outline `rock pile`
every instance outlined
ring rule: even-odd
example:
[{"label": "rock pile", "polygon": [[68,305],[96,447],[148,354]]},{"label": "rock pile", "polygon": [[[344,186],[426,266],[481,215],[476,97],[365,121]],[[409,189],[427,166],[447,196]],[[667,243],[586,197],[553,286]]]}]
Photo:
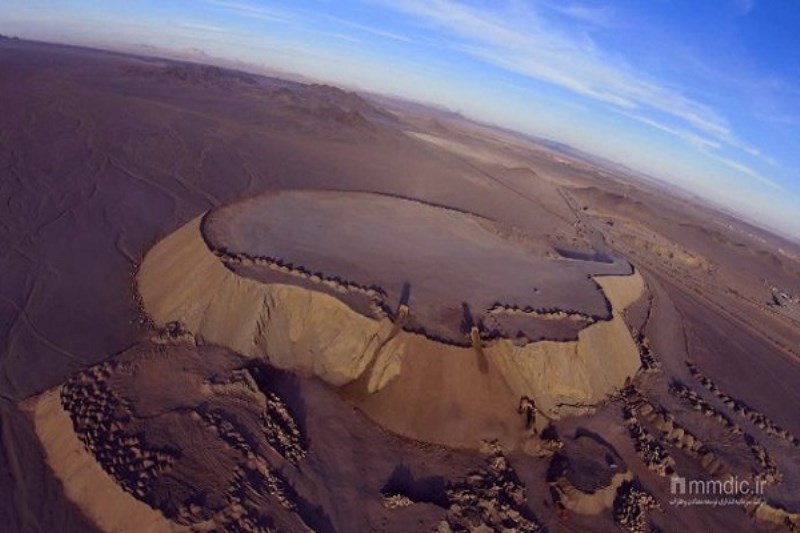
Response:
[{"label": "rock pile", "polygon": [[[269,497],[273,499],[284,509],[295,514],[297,510],[297,493],[279,472],[271,467],[267,459],[256,450],[254,444],[258,440],[254,435],[250,435],[247,429],[228,417],[225,413],[214,410],[202,409],[195,412],[195,418],[199,418],[207,429],[216,433],[220,439],[243,456],[244,461],[239,464],[225,494],[226,506],[216,518],[228,531],[263,531],[271,529],[270,519],[260,508],[263,504],[263,499]],[[265,436],[274,449],[290,462],[294,464],[307,454],[305,448],[301,446],[299,433],[286,433],[282,423],[297,430],[293,419],[279,398],[276,396],[267,403],[279,404],[279,411],[283,417],[277,423],[270,418],[272,426],[265,431]],[[198,518],[190,506],[181,513],[192,518],[185,523],[196,523]],[[276,407],[268,408],[263,417],[268,417],[270,411],[274,411]]]},{"label": "rock pile", "polygon": [[[643,435],[641,426],[636,419],[637,415],[653,426],[661,435],[665,442],[684,451],[689,456],[699,460],[702,467],[712,475],[721,475],[725,470],[724,466],[715,453],[689,430],[677,423],[671,413],[662,407],[643,397],[634,387],[630,386],[623,392],[631,434],[636,439],[643,441],[643,449],[659,449],[652,446],[648,447],[644,444],[650,441],[645,437],[653,435]],[[662,475],[671,474],[673,461],[665,460],[665,462],[654,462],[654,468]],[[661,458],[660,453],[653,455],[647,454],[654,460]]]},{"label": "rock pile", "polygon": [[638,455],[649,469],[662,476],[671,475],[674,471],[675,461],[660,442],[638,421],[632,410],[626,408],[623,410],[630,437],[633,441]]},{"label": "rock pile", "polygon": [[641,423],[638,417],[655,417],[653,406],[643,398],[639,392],[630,384],[622,392],[622,398],[625,403],[623,410],[623,415],[631,438],[638,455],[649,469],[662,476],[671,475],[674,471],[675,461],[658,439],[649,432]]},{"label": "rock pile", "polygon": [[656,372],[660,369],[661,365],[659,361],[656,357],[650,345],[649,339],[640,333],[640,334],[636,336],[636,343],[639,349],[639,355],[640,355],[642,371],[650,373]]},{"label": "rock pile", "polygon": [[672,394],[682,400],[694,410],[714,420],[725,427],[733,435],[742,435],[742,428],[736,424],[726,415],[707,402],[695,391],[684,384],[674,380],[669,389]]},{"label": "rock pile", "polygon": [[614,504],[614,520],[618,524],[625,530],[632,533],[645,533],[649,531],[648,520],[648,514],[653,510],[663,511],[655,497],[643,488],[632,482],[625,482],[619,489]]},{"label": "rock pile", "polygon": [[767,452],[764,446],[759,443],[750,434],[745,434],[744,438],[761,470],[754,474],[755,481],[762,481],[769,485],[774,485],[782,482],[783,476],[776,463]]},{"label": "rock pile", "polygon": [[181,344],[179,343],[195,344],[195,339],[193,334],[187,330],[181,322],[176,321],[172,321],[157,329],[156,333],[149,340],[155,344],[160,344],[164,345],[169,344]]},{"label": "rock pile", "polygon": [[760,469],[754,475],[755,481],[763,481],[770,485],[781,483],[782,475],[776,464],[769,455],[764,447],[751,435],[743,432],[742,428],[736,424],[724,414],[705,401],[699,394],[683,384],[678,382],[674,382],[669,389],[673,394],[687,403],[695,410],[714,420],[724,426],[732,436],[742,436],[746,444],[750,449]]},{"label": "rock pile", "polygon": [[293,488],[278,473],[271,470],[262,458],[257,457],[254,461],[249,462],[245,467],[237,470],[226,497],[229,501],[228,512],[231,516],[231,521],[226,525],[225,530],[236,530],[235,524],[241,524],[237,527],[247,526],[242,531],[264,531],[263,527],[255,528],[266,519],[262,509],[259,509],[258,498],[254,498],[254,493],[260,496],[269,495],[276,499],[283,508],[289,511],[297,511],[296,502],[297,496]]},{"label": "rock pile", "polygon": [[[293,415],[283,400],[266,386],[260,386],[256,380],[262,376],[260,367],[252,365],[248,368],[241,368],[233,371],[227,379],[214,378],[207,383],[210,388],[218,393],[228,392],[234,394],[239,390],[244,390],[251,401],[261,407],[260,418],[264,437],[271,448],[294,466],[307,455],[307,449],[304,438]],[[226,432],[233,427],[231,422],[219,414],[203,410],[200,414],[211,425]],[[248,440],[237,436],[235,442],[228,442],[231,446],[246,454],[252,451],[249,441],[257,440],[250,436]],[[224,432],[223,438],[233,437]],[[241,434],[248,434],[242,429]]]},{"label": "rock pile", "polygon": [[752,408],[745,403],[730,396],[721,391],[714,381],[702,373],[694,363],[690,361],[685,361],[690,372],[705,388],[711,392],[725,404],[729,408],[761,429],[767,434],[781,438],[785,440],[794,446],[800,448],[800,439],[791,434],[788,430],[778,425],[762,413]]},{"label": "rock pile", "polygon": [[324,286],[333,292],[344,294],[354,294],[365,296],[369,299],[371,310],[374,318],[382,318],[388,316],[387,296],[385,291],[381,288],[376,286],[366,286],[335,276],[329,276],[321,272],[311,272],[305,268],[277,258],[262,256],[253,256],[243,253],[232,254],[223,249],[216,249],[212,251],[223,263],[231,265],[251,266],[255,265],[266,268],[274,272],[290,276]]},{"label": "rock pile", "polygon": [[131,410],[129,405],[110,390],[105,380],[117,369],[113,363],[105,363],[91,368],[72,377],[63,384],[60,396],[62,405],[71,418],[76,435],[107,473],[114,477],[125,490],[142,500],[147,500],[153,480],[170,469],[175,460],[175,451],[148,447],[141,437],[128,431],[128,426],[131,421]]},{"label": "rock pile", "polygon": [[384,494],[383,499],[383,504],[385,508],[390,509],[396,509],[408,507],[416,503],[407,496],[400,494]]},{"label": "rock pile", "polygon": [[306,456],[307,452],[303,437],[294,418],[281,398],[269,391],[264,391],[267,399],[267,404],[262,416],[266,438],[271,447],[292,464],[296,465]]},{"label": "rock pile", "polygon": [[485,443],[484,450],[487,454],[487,467],[471,473],[462,481],[451,484],[446,490],[450,505],[446,516],[437,529],[441,533],[456,531],[514,531],[532,533],[540,531],[541,527],[532,514],[525,507],[526,499],[526,490],[503,454],[502,450],[496,442]]}]

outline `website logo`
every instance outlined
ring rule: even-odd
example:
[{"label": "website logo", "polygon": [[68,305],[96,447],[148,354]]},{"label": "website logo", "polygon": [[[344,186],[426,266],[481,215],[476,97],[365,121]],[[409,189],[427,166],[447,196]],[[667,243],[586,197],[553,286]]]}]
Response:
[{"label": "website logo", "polygon": [[766,480],[742,478],[731,476],[725,479],[689,479],[679,476],[672,476],[670,480],[670,494],[674,497],[669,503],[675,506],[695,506],[699,505],[712,506],[747,505],[762,502]]}]

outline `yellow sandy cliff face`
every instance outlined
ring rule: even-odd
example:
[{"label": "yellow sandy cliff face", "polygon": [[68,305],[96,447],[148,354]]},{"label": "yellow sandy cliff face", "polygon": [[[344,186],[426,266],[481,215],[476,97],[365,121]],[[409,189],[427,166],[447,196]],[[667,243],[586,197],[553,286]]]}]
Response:
[{"label": "yellow sandy cliff face", "polygon": [[598,322],[580,331],[577,342],[540,341],[519,347],[507,340],[501,340],[484,350],[503,373],[510,386],[519,397],[526,396],[533,399],[539,408],[554,416],[595,404],[622,386],[627,378],[636,372],[640,364],[638,350],[622,317],[622,311],[639,298],[645,283],[637,271],[629,276],[607,276],[595,278],[612,305],[612,320],[605,322]]},{"label": "yellow sandy cliff face", "polygon": [[[342,385],[359,377],[380,348],[382,361],[397,360],[404,344],[387,339],[393,330],[388,319],[376,321],[355,313],[339,300],[329,295],[288,285],[261,283],[237,276],[227,269],[207,247],[200,234],[198,217],[157,244],[147,255],[139,271],[138,286],[145,310],[159,326],[174,321],[180,323],[195,335],[198,341],[226,346],[245,356],[266,358],[274,366],[307,375],[314,375],[333,385]],[[388,376],[392,374],[385,363],[375,367],[383,375]]]},{"label": "yellow sandy cliff face", "polygon": [[[227,269],[202,239],[199,217],[165,238],[147,254],[138,274],[138,287],[145,310],[159,326],[178,321],[201,342],[226,346],[245,356],[266,359],[276,367],[319,378],[337,387],[363,377],[367,390],[356,403],[379,424],[408,437],[448,444],[473,447],[484,435],[473,423],[507,434],[521,433],[515,409],[523,395],[533,399],[539,409],[552,417],[581,411],[614,393],[639,367],[638,351],[623,320],[621,312],[641,295],[644,283],[640,275],[595,277],[613,307],[612,320],[596,322],[580,331],[578,341],[540,341],[517,347],[508,339],[495,340],[477,349],[447,346],[420,335],[403,331],[388,318],[374,319],[361,315],[333,296],[288,284],[268,284],[242,277]],[[508,412],[494,420],[489,410]],[[432,374],[440,375],[437,383],[425,378]],[[424,413],[409,417],[406,412]]]}]

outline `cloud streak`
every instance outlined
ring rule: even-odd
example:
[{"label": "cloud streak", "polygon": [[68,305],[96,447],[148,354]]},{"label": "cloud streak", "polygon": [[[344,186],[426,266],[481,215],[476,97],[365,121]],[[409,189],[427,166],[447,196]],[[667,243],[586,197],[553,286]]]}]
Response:
[{"label": "cloud streak", "polygon": [[[728,120],[710,106],[690,97],[680,89],[661,83],[637,71],[618,57],[605,54],[586,33],[565,32],[540,13],[522,4],[506,4],[501,10],[479,8],[452,0],[382,0],[382,4],[413,18],[419,24],[446,32],[454,40],[453,47],[491,65],[553,85],[620,110],[639,113],[656,112],[673,117],[700,135],[713,139],[713,143],[727,145],[753,154],[754,150],[737,139]],[[607,10],[588,11],[568,5],[559,9],[567,16],[599,21],[600,13],[608,17]]]},{"label": "cloud streak", "polygon": [[591,6],[575,3],[565,3],[558,1],[546,5],[551,9],[578,22],[603,27],[614,27],[615,11],[611,6],[604,5],[596,6]]},{"label": "cloud streak", "polygon": [[240,35],[241,32],[230,29],[217,26],[202,24],[187,22],[178,24],[178,27],[184,29],[197,32],[217,34]]},{"label": "cloud streak", "polygon": [[394,32],[362,24],[337,17],[327,16],[328,19],[341,26],[343,26],[388,39],[405,43],[412,43],[416,41],[404,35]]},{"label": "cloud streak", "polygon": [[744,164],[734,160],[706,150],[706,154],[731,169],[737,172],[755,180],[779,192],[785,192],[785,188],[776,182],[764,176],[760,173],[752,168]]},{"label": "cloud streak", "polygon": [[618,113],[629,118],[663,132],[667,133],[683,140],[702,150],[713,149],[718,149],[722,146],[720,142],[711,139],[685,129],[673,127],[653,119],[633,113],[623,111],[619,110]]},{"label": "cloud streak", "polygon": [[203,4],[219,8],[250,18],[275,22],[287,22],[293,19],[292,15],[284,11],[276,9],[234,0],[201,0]]}]

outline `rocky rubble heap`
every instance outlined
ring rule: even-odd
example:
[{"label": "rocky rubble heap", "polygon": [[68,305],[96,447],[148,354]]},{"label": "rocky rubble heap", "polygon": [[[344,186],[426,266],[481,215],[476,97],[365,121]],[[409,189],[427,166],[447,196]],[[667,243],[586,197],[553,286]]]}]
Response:
[{"label": "rocky rubble heap", "polygon": [[[702,467],[712,475],[720,475],[725,472],[725,467],[714,452],[691,432],[676,422],[673,415],[661,406],[655,404],[640,394],[633,386],[628,386],[623,393],[628,413],[629,420],[637,415],[653,426],[661,434],[662,440],[670,445],[682,450],[688,455],[700,461]],[[637,427],[629,421],[629,427]]]},{"label": "rocky rubble heap", "polygon": [[414,504],[415,502],[407,496],[400,494],[384,494],[383,499],[383,504],[385,508],[390,509],[396,509],[408,507]]},{"label": "rocky rubble heap", "polygon": [[690,406],[694,411],[698,412],[722,425],[734,435],[742,435],[742,428],[734,423],[730,418],[703,399],[698,393],[682,383],[675,381],[670,385],[670,392]]},{"label": "rocky rubble heap", "polygon": [[622,392],[622,397],[625,403],[623,410],[623,415],[631,438],[638,455],[649,469],[662,476],[671,475],[674,471],[675,461],[658,439],[654,436],[642,425],[637,416],[645,417],[653,413],[652,406],[643,402],[643,398],[633,386],[628,386]]},{"label": "rocky rubble heap", "polygon": [[140,436],[125,431],[131,420],[131,410],[129,405],[110,390],[105,380],[117,369],[115,363],[103,363],[75,375],[63,384],[60,397],[62,405],[69,414],[77,436],[106,472],[116,479],[123,488],[138,498],[146,501],[153,481],[164,472],[170,469],[175,460],[175,453],[171,450],[147,447]]},{"label": "rocky rubble heap", "polygon": [[450,507],[445,518],[440,524],[438,529],[440,533],[478,530],[499,531],[538,532],[541,528],[532,513],[525,508],[526,498],[526,490],[503,454],[499,445],[493,442],[486,444],[484,450],[487,454],[487,467],[469,474],[464,480],[451,484],[447,489],[447,496],[450,502]]},{"label": "rocky rubble heap", "polygon": [[151,343],[164,345],[169,344],[178,344],[180,343],[195,344],[195,339],[191,332],[187,331],[184,325],[180,322],[176,321],[172,321],[157,329],[156,333],[150,338]]},{"label": "rocky rubble heap", "polygon": [[674,471],[675,461],[667,451],[651,433],[641,424],[633,413],[629,408],[625,408],[623,412],[631,439],[632,439],[637,453],[647,467],[654,472],[662,476],[671,475]]},{"label": "rocky rubble heap", "polygon": [[[210,387],[218,392],[243,390],[248,400],[261,408],[260,419],[263,436],[271,448],[294,466],[307,455],[307,448],[302,434],[294,417],[283,400],[266,385],[268,380],[263,369],[257,365],[234,370],[225,380],[216,377],[209,382]],[[246,438],[239,442],[229,444],[246,454],[252,452]],[[232,423],[215,414],[212,423],[226,429]],[[206,417],[213,415],[206,409],[201,409],[201,416]],[[265,382],[265,387],[259,385],[258,380]],[[249,441],[258,440],[249,435]],[[242,427],[243,435],[248,436]]]},{"label": "rocky rubble heap", "polygon": [[266,268],[274,272],[290,276],[324,286],[334,292],[342,294],[356,294],[368,297],[370,304],[370,309],[374,318],[383,318],[388,316],[387,296],[384,290],[377,286],[364,286],[337,276],[329,276],[321,272],[311,272],[303,267],[280,259],[263,256],[253,256],[243,253],[232,254],[225,250],[217,249],[213,252],[223,263],[247,267],[255,265]]},{"label": "rocky rubble heap", "polygon": [[723,425],[732,436],[742,436],[760,468],[754,475],[755,481],[763,481],[770,485],[777,484],[782,481],[782,474],[774,461],[769,455],[764,447],[751,435],[743,432],[742,428],[736,424],[732,420],[705,401],[699,394],[683,384],[675,381],[669,389],[674,395],[683,400],[695,410]]},{"label": "rocky rubble heap", "polygon": [[269,391],[264,391],[268,403],[262,415],[262,420],[267,441],[276,451],[295,466],[306,456],[307,452],[303,437],[294,418],[289,411],[285,403],[275,394]]},{"label": "rocky rubble heap", "polygon": [[638,347],[641,361],[642,371],[647,372],[655,372],[659,370],[661,366],[652,349],[648,338],[641,334],[636,336],[636,342]]},{"label": "rocky rubble heap", "polygon": [[726,394],[708,377],[703,374],[694,363],[690,361],[685,361],[690,372],[703,386],[717,397],[729,408],[761,429],[766,433],[780,438],[785,440],[794,446],[800,448],[800,439],[792,435],[790,431],[778,425],[762,413],[752,408],[745,403]]},{"label": "rocky rubble heap", "polygon": [[633,533],[645,533],[649,531],[648,518],[648,514],[653,510],[663,511],[660,505],[653,495],[633,482],[625,482],[619,489],[614,504],[614,520],[618,524],[626,531]]},{"label": "rocky rubble heap", "polygon": [[[229,531],[306,530],[306,518],[317,520],[316,511],[309,511],[286,476],[286,470],[296,466],[308,454],[304,435],[285,401],[279,396],[268,369],[255,364],[237,368],[240,358],[216,348],[202,348],[183,342],[185,334],[178,323],[159,332],[165,343],[153,342],[75,375],[61,387],[59,400],[72,423],[76,436],[96,462],[128,493],[161,512],[170,523],[183,526],[213,526]],[[162,386],[163,375],[190,385],[182,397],[175,389]],[[210,362],[216,356],[223,371],[218,373]]]},{"label": "rocky rubble heap", "polygon": [[754,475],[755,481],[762,481],[769,485],[774,485],[782,482],[783,476],[776,463],[767,452],[764,446],[759,443],[750,434],[745,434],[744,438],[760,468]]},{"label": "rocky rubble heap", "polygon": [[[268,531],[274,529],[272,519],[264,510],[270,498],[301,521],[301,517],[297,513],[297,494],[280,472],[272,467],[258,444],[260,437],[253,434],[251,430],[224,411],[201,406],[192,414],[206,429],[214,433],[231,448],[237,451],[243,459],[235,471],[225,495],[226,506],[215,516],[215,520],[227,531]],[[292,416],[285,404],[277,395],[269,391],[261,391],[266,398],[266,405],[261,417],[265,439],[275,451],[295,466],[307,453],[302,437]],[[244,382],[256,391],[257,387],[248,369],[241,369],[233,372],[231,379],[224,381],[216,381],[215,385],[222,386]],[[188,505],[181,509],[180,516],[183,523],[191,524],[199,521],[198,513],[203,507]]]},{"label": "rocky rubble heap", "polygon": [[[244,468],[239,468],[235,473],[234,480],[226,494],[229,505],[224,511],[222,516],[218,521],[222,524],[225,531],[245,531],[249,532],[262,531],[274,531],[271,518],[263,512],[263,496],[268,494],[278,500],[282,507],[288,511],[295,512],[297,508],[295,501],[297,497],[291,486],[277,473],[272,471],[264,460],[258,457]],[[296,519],[302,524],[302,518],[293,512]]]}]

